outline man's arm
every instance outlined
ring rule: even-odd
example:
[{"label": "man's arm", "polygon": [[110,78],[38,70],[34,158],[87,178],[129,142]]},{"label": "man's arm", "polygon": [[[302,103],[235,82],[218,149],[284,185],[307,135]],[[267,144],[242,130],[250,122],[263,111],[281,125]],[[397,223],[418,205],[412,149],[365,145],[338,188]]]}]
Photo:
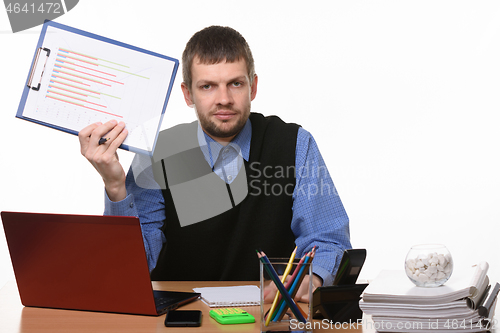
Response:
[{"label": "man's arm", "polygon": [[[113,201],[118,201],[122,200],[126,197],[125,178],[125,173],[118,159],[117,150],[119,146],[123,143],[128,133],[123,122],[117,123],[116,119],[105,123],[106,124],[98,123],[92,124],[86,127],[79,132],[79,137],[81,152],[100,174],[104,182],[107,195]],[[105,136],[108,140],[103,144],[99,144],[99,140]]]},{"label": "man's arm", "polygon": [[[349,230],[349,220],[347,215],[322,158],[316,143],[310,133],[299,127],[297,139],[296,154],[296,183],[293,196],[293,213],[291,227],[296,238],[297,252],[297,257],[301,257],[314,246],[318,246],[313,263],[313,292],[316,287],[331,285],[344,251],[351,248]],[[309,302],[308,287],[310,283],[306,275],[295,297],[295,301]],[[270,283],[265,289],[265,301],[271,303],[277,290],[274,284]]]},{"label": "man's arm", "polygon": [[293,197],[293,214],[291,227],[296,237],[296,244],[301,255],[310,250],[314,245],[318,246],[314,261],[313,272],[322,279],[322,285],[331,285],[342,256],[345,249],[351,248],[349,230],[349,220],[317,145],[310,133],[301,128],[298,132],[296,154],[296,184]]}]

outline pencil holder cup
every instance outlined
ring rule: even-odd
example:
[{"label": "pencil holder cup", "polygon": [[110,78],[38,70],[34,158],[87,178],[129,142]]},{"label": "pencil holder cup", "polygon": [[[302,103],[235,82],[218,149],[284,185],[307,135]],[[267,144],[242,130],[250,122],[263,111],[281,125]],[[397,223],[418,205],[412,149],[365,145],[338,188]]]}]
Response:
[{"label": "pencil holder cup", "polygon": [[[260,320],[261,332],[290,331],[298,331],[307,332],[312,331],[312,278],[312,263],[309,262],[305,263],[297,259],[289,263],[289,258],[269,258],[269,263],[260,262],[260,283],[261,311]],[[300,286],[307,283],[305,290],[308,290],[310,303],[306,303],[293,300]],[[286,291],[279,291],[284,287]],[[284,283],[282,277],[285,276]]]}]

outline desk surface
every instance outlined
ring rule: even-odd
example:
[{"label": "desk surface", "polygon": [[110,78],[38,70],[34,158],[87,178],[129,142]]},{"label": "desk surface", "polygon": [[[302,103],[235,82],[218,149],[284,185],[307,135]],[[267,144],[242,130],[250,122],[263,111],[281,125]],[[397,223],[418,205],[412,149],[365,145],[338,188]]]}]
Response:
[{"label": "desk surface", "polygon": [[[0,332],[14,333],[19,332],[45,332],[49,333],[58,332],[104,332],[108,333],[113,332],[121,333],[166,332],[167,328],[164,325],[165,315],[157,317],[67,310],[25,307],[21,304],[16,282],[8,282],[0,291]],[[197,309],[203,311],[203,319],[202,326],[198,328],[168,328],[168,332],[176,330],[183,333],[193,332],[225,332],[229,333],[238,332],[260,332],[260,306],[243,307],[256,318],[256,323],[239,325],[220,325],[210,318],[208,313],[210,309],[206,304],[199,300],[181,307],[184,309]],[[158,290],[191,291],[193,287],[229,286],[244,284],[258,284],[253,282],[248,283],[242,282],[193,282],[183,281],[181,282],[153,282],[153,288]],[[375,330],[359,328],[360,329],[346,329],[345,332],[360,333],[373,333]],[[321,329],[316,331],[326,332],[329,330]]]}]

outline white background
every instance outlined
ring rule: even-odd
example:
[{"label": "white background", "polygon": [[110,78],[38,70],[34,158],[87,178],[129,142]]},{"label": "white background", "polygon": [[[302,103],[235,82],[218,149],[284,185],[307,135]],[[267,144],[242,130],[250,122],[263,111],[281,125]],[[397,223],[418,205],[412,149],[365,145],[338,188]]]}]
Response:
[{"label": "white background", "polygon": [[[485,260],[490,263],[490,279],[500,281],[500,263],[496,255],[500,215],[499,109],[500,103],[500,1],[254,1],[246,2],[214,1],[112,1],[82,0],[73,10],[55,21],[179,59],[185,44],[193,33],[211,24],[231,26],[243,34],[252,48],[259,77],[258,93],[251,110],[300,124],[314,135],[349,215],[353,248],[367,248],[368,256],[361,277],[374,278],[381,269],[401,269],[407,252],[413,244],[435,242],[447,245],[459,267]],[[41,27],[15,34],[11,34],[6,12],[0,11],[0,84],[1,100],[0,115],[1,173],[0,210],[63,213],[103,214],[103,187],[100,177],[80,154],[77,137],[15,118],[16,112]],[[185,105],[180,88],[181,78],[178,74],[167,111],[164,126],[195,119],[193,110]],[[0,286],[14,278],[3,233],[0,237]],[[120,157],[127,169],[133,154],[121,150]]]}]

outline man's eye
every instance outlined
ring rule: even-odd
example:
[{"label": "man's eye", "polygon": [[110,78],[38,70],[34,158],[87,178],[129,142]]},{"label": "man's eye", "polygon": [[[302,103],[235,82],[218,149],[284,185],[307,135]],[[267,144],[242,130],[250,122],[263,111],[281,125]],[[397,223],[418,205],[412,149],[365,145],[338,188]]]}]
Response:
[{"label": "man's eye", "polygon": [[203,84],[202,89],[206,90],[210,89],[211,85],[207,84],[205,85],[204,86]]},{"label": "man's eye", "polygon": [[233,86],[238,87],[242,85],[241,82],[235,82],[234,81]]}]

